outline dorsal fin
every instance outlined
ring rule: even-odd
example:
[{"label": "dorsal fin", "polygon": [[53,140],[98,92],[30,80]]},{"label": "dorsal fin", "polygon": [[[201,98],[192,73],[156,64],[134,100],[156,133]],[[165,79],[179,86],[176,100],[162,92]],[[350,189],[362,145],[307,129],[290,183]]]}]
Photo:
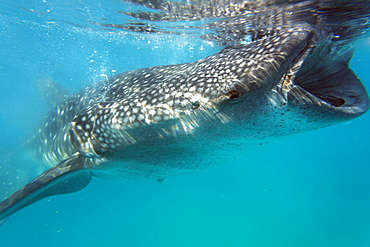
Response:
[{"label": "dorsal fin", "polygon": [[49,78],[43,78],[38,80],[38,86],[45,101],[47,103],[52,107],[54,107],[62,102],[71,96],[71,93],[60,85],[56,83],[56,82]]},{"label": "dorsal fin", "polygon": [[20,210],[25,207],[34,203],[44,198],[55,195],[71,193],[79,191],[88,185],[92,177],[91,170],[85,169],[86,157],[80,155],[80,154],[76,154],[46,171],[17,191],[9,197],[0,203],[0,221]]}]

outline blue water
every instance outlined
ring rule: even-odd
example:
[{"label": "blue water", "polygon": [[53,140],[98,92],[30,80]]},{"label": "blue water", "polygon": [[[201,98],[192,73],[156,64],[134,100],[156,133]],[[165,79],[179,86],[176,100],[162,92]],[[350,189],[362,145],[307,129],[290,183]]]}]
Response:
[{"label": "blue water", "polygon": [[[251,155],[200,172],[167,179],[161,184],[155,181],[128,181],[94,179],[87,188],[77,193],[52,197],[41,201],[13,215],[0,228],[0,246],[14,247],[69,246],[162,246],[218,246],[331,247],[370,247],[370,113],[349,122],[289,138],[269,145]],[[75,92],[87,85],[123,71],[151,66],[193,61],[217,52],[220,48],[195,37],[168,35],[126,35],[121,32],[111,32],[96,28],[79,27],[66,22],[81,24],[85,20],[79,14],[91,9],[89,18],[109,16],[109,10],[121,7],[115,0],[105,1],[106,8],[99,7],[103,1],[93,6],[79,0],[69,5],[67,1],[56,1],[55,6],[45,1],[19,1],[18,8],[0,1],[0,153],[5,157],[21,147],[22,143],[38,124],[49,109],[37,87],[37,80],[44,78],[53,79],[70,91]],[[370,38],[358,42],[351,65],[366,86],[370,89]],[[51,17],[30,12],[32,3],[46,13],[57,11]],[[27,7],[28,11],[20,10],[19,6]],[[115,20],[120,17],[115,14],[110,19]]]}]

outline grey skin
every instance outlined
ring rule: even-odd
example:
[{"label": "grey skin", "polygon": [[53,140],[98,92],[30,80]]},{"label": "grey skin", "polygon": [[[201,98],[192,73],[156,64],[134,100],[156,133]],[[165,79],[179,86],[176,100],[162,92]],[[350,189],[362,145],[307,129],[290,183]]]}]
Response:
[{"label": "grey skin", "polygon": [[128,179],[158,179],[198,170],[244,155],[267,143],[280,138],[332,125],[355,118],[366,112],[368,108],[368,96],[360,81],[348,66],[352,53],[349,45],[333,45],[329,37],[309,25],[296,25],[295,27],[277,31],[247,44],[226,48],[216,54],[191,63],[147,68],[131,71],[112,77],[109,81],[93,85],[64,101],[51,111],[29,144],[34,149],[35,155],[51,168],[0,203],[0,220],[5,218],[23,208],[47,196],[75,192],[85,187],[93,177]]}]

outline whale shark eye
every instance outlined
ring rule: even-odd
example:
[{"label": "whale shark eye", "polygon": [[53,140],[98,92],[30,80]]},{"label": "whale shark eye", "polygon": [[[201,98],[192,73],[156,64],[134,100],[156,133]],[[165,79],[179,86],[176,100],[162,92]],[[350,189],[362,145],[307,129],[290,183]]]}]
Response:
[{"label": "whale shark eye", "polygon": [[236,90],[232,90],[228,92],[229,99],[231,100],[235,100],[239,98],[240,94],[240,92]]},{"label": "whale shark eye", "polygon": [[200,104],[197,100],[196,102],[192,102],[191,105],[191,109],[194,110],[200,107]]}]

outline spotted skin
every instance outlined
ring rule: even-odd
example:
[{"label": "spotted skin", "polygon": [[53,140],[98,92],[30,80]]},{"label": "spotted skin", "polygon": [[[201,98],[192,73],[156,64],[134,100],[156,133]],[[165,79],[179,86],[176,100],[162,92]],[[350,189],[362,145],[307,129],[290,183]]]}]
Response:
[{"label": "spotted skin", "polygon": [[108,83],[104,82],[89,87],[81,93],[70,98],[57,107],[47,118],[32,142],[36,149],[37,156],[49,164],[55,164],[67,158],[76,152],[80,152],[89,157],[94,156],[139,143],[148,141],[146,137],[141,134],[142,130],[150,132],[152,140],[181,135],[192,135],[197,128],[205,122],[214,121],[223,124],[232,120],[232,116],[220,110],[220,106],[226,103],[236,101],[232,97],[242,98],[245,94],[251,91],[266,89],[271,89],[276,81],[281,77],[292,61],[302,50],[306,50],[311,35],[310,31],[302,28],[297,28],[260,40],[249,45],[228,48],[215,55],[191,63],[156,67],[131,71],[116,76],[110,79]]},{"label": "spotted skin", "polygon": [[[40,129],[43,138],[37,137],[31,142],[36,148],[36,155],[47,164],[54,165],[77,153],[87,158],[86,168],[92,169],[95,177],[139,179],[158,179],[188,172],[214,165],[222,161],[248,153],[263,144],[278,138],[326,126],[358,116],[366,110],[366,97],[361,91],[358,98],[364,98],[363,102],[356,105],[335,107],[324,101],[305,95],[305,91],[296,87],[293,83],[295,76],[319,39],[310,26],[301,25],[258,40],[249,44],[227,48],[216,54],[191,63],[154,67],[126,72],[113,77],[106,81],[93,85],[62,103],[45,120],[44,127]],[[232,149],[235,145],[235,150],[226,152],[221,159],[218,153],[225,149]],[[304,105],[298,109],[294,108],[294,101]],[[313,104],[321,107],[320,111],[311,108]],[[193,157],[191,166],[188,164],[190,155]],[[327,119],[330,114],[336,115],[331,119]],[[316,113],[304,114],[311,111]]]},{"label": "spotted skin", "polygon": [[369,103],[367,93],[361,82],[347,65],[353,53],[348,45],[333,45],[332,37],[308,22],[277,30],[248,44],[228,47],[216,54],[194,62],[135,70],[114,76],[108,80],[88,87],[76,95],[71,96],[51,111],[36,134],[27,143],[34,151],[35,156],[51,168],[0,203],[0,220],[37,201],[48,196],[73,192],[86,186],[92,177],[128,179],[158,179],[203,169],[244,155],[267,143],[280,138],[339,123],[359,116],[367,111]]}]

